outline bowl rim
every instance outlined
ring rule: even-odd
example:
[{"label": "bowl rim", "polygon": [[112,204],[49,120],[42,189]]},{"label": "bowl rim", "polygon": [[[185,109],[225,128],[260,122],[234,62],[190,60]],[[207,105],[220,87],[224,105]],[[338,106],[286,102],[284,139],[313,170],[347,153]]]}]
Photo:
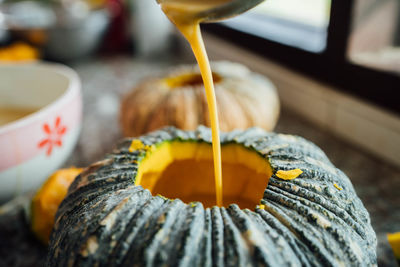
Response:
[{"label": "bowl rim", "polygon": [[0,126],[0,135],[7,132],[12,131],[16,129],[24,126],[34,122],[47,113],[78,93],[80,93],[81,83],[80,79],[77,73],[71,68],[65,65],[58,63],[51,63],[41,61],[43,62],[21,63],[8,63],[0,64],[0,69],[9,67],[18,68],[38,68],[62,75],[67,78],[69,83],[65,91],[54,100],[46,105],[40,108],[36,111],[28,115],[16,120]]}]

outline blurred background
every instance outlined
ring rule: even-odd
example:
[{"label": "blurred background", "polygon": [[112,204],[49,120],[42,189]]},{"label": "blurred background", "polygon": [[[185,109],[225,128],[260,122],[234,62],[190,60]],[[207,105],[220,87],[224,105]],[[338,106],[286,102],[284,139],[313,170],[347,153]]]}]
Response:
[{"label": "blurred background", "polygon": [[[342,170],[351,178],[356,190],[371,214],[373,226],[379,235],[400,230],[400,98],[400,0],[267,0],[256,8],[236,18],[219,23],[203,25],[204,37],[211,60],[230,60],[239,62],[266,76],[276,85],[281,103],[281,113],[275,131],[301,135],[319,145],[338,168]],[[0,64],[11,62],[21,64],[44,61],[57,62],[68,65],[77,72],[82,82],[83,106],[83,122],[78,144],[64,166],[86,166],[103,157],[122,136],[118,118],[121,99],[141,80],[181,64],[195,62],[187,44],[166,18],[154,0],[0,0]]]},{"label": "blurred background", "polygon": [[[23,43],[32,47],[39,53],[40,58],[59,61],[72,61],[97,52],[101,54],[113,52],[136,52],[133,54],[154,54],[155,50],[169,49],[173,41],[170,37],[173,30],[153,1],[135,0],[126,1],[116,0],[2,0],[0,8],[0,44],[3,49],[1,58],[6,59],[4,49],[15,43]],[[378,70],[399,73],[400,15],[399,17],[400,4],[398,0],[355,0],[342,4],[329,0],[304,0],[300,2],[293,0],[269,0],[244,15],[221,24],[226,27],[271,41],[310,52],[322,54],[331,47],[346,46],[343,56],[349,62]]]}]

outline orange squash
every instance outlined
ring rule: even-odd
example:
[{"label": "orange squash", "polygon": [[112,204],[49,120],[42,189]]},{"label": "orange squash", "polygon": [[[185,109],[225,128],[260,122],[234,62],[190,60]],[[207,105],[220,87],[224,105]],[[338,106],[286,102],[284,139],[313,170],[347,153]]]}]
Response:
[{"label": "orange squash", "polygon": [[69,168],[67,169],[61,169],[53,173],[33,197],[31,205],[31,227],[33,232],[38,239],[47,245],[53,227],[55,215],[60,204],[66,195],[68,190],[68,188],[75,178],[82,170],[81,168]]},{"label": "orange squash", "polygon": [[398,233],[388,233],[387,236],[388,241],[391,246],[395,256],[399,261],[400,259],[400,232],[396,232]]}]

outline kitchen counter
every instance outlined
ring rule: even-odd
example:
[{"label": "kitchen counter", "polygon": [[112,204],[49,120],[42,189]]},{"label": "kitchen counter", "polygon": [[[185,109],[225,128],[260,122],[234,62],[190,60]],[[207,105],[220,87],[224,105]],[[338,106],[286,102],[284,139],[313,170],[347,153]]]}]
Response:
[{"label": "kitchen counter", "polygon": [[[117,117],[119,112],[119,102],[122,96],[127,92],[139,81],[147,76],[153,75],[175,64],[182,63],[169,60],[154,62],[123,57],[117,57],[92,60],[78,63],[72,66],[78,73],[81,78],[84,106],[83,124],[79,141],[73,153],[63,167],[76,166],[83,167],[103,158],[104,154],[111,151],[116,143],[122,136]],[[325,130],[320,129],[300,117],[293,112],[282,107],[280,119],[276,128],[277,132],[300,135],[320,146],[336,167],[345,172],[350,178],[357,192],[370,214],[373,226],[379,237],[381,244],[378,253],[382,266],[395,266],[390,255],[388,263],[382,264],[387,259],[384,254],[388,252],[384,233],[400,231],[400,170],[365,152],[352,145],[341,140]]]},{"label": "kitchen counter", "polygon": [[[171,59],[160,62],[151,62],[122,57],[85,62],[73,66],[81,77],[83,85],[84,113],[82,130],[79,142],[73,154],[64,166],[85,166],[103,157],[105,153],[110,152],[115,144],[122,136],[117,117],[119,112],[119,102],[123,95],[142,79],[155,74],[174,65],[187,62],[175,62],[171,63]],[[275,131],[283,133],[299,135],[315,143],[324,151],[335,166],[343,171],[351,180],[357,192],[370,214],[373,227],[378,235],[381,248],[387,248],[385,233],[400,231],[400,169],[385,162],[334,136],[327,131],[317,127],[300,117],[295,113],[282,107],[281,114]],[[379,252],[381,258],[384,258],[385,249]]]}]

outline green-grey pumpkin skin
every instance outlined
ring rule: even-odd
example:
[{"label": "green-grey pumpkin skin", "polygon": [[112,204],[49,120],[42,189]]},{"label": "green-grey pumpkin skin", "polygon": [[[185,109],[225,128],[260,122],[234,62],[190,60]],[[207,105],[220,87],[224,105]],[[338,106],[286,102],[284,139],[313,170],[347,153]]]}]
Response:
[{"label": "green-grey pumpkin skin", "polygon": [[[221,134],[221,145],[234,142],[259,152],[270,164],[274,173],[270,179],[261,202],[266,208],[247,209],[241,210],[236,204],[225,208],[214,207],[205,210],[200,202],[195,205],[186,204],[178,199],[174,200],[152,195],[149,191],[134,185],[137,169],[137,162],[144,154],[137,151],[129,152],[130,139],[123,140],[114,151],[103,160],[92,165],[75,180],[57,213],[47,259],[47,266],[334,266],[376,266],[376,236],[371,226],[369,215],[346,175],[332,165],[323,152],[315,145],[300,137],[266,132],[257,128]],[[187,132],[170,127],[139,137],[144,144],[151,145],[170,140],[192,140],[211,143],[211,133],[208,128],[200,127],[195,131]],[[281,180],[274,174],[279,170],[289,170],[300,168],[304,172],[294,180]],[[343,190],[338,190],[334,185],[338,185]]]}]

